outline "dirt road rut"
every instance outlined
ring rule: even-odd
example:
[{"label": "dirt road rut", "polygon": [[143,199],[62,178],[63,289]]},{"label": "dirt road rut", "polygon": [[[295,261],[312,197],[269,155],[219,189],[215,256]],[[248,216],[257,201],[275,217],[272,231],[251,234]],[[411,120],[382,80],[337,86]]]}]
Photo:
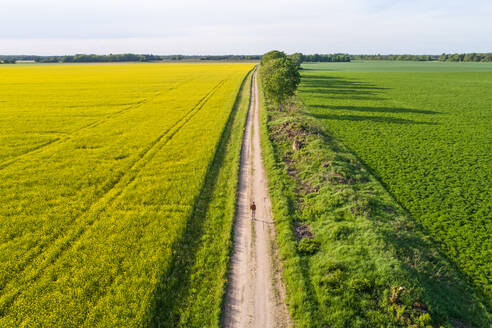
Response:
[{"label": "dirt road rut", "polygon": [[[233,254],[231,258],[231,269],[224,307],[223,327],[256,327],[261,328],[290,326],[284,300],[284,290],[281,284],[280,275],[272,263],[272,256],[276,256],[273,250],[274,230],[271,209],[271,204],[268,193],[265,173],[261,151],[258,92],[258,88],[255,71],[252,81],[252,88],[250,105],[243,142],[238,190],[237,211],[234,230],[234,239]],[[256,204],[256,220],[251,219],[250,204],[253,200]]]}]

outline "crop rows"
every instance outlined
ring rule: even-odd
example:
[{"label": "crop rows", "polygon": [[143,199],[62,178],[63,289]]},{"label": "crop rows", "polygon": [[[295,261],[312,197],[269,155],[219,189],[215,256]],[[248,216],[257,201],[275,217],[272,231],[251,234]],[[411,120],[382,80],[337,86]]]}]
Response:
[{"label": "crop rows", "polygon": [[[472,72],[466,72],[468,65],[456,66],[456,72],[451,72],[451,63],[441,73],[439,63],[420,64],[422,73],[399,72],[394,64],[392,73],[376,72],[383,64],[378,63],[373,66],[374,72],[343,72],[304,70],[300,96],[308,108],[310,115],[321,121],[334,136],[339,138],[367,164],[391,193],[416,219],[469,279],[490,304],[492,267],[490,262],[492,245],[490,239],[492,207],[492,170],[491,126],[492,118],[490,89],[492,85],[491,65],[482,64],[482,71],[477,73],[478,65],[473,66]],[[364,71],[371,71],[371,63],[366,63]]]},{"label": "crop rows", "polygon": [[[484,301],[456,268],[439,250],[414,219],[383,186],[356,154],[330,132],[334,118],[341,109],[332,104],[340,99],[375,98],[386,89],[374,85],[342,79],[331,72],[305,72],[300,94],[303,102],[296,97],[288,104],[289,111],[281,111],[268,100],[262,104],[262,140],[278,243],[290,314],[297,327],[490,327],[490,314]],[[338,119],[350,121],[345,125],[355,124],[361,119],[354,113]],[[370,148],[372,139],[360,134],[358,142]],[[374,110],[379,114],[383,109],[369,106],[358,111]],[[404,113],[422,113],[409,107]],[[391,146],[386,151],[398,154]],[[391,113],[389,105],[384,111]],[[375,116],[376,123],[383,120]],[[295,141],[298,149],[292,148]],[[394,170],[393,175],[401,173]]]},{"label": "crop rows", "polygon": [[[11,140],[2,151],[0,171],[0,263],[0,301],[0,326],[38,325],[137,326],[148,319],[154,291],[175,253],[174,246],[180,239],[197,197],[232,107],[241,81],[250,65],[90,65],[76,66],[23,67],[8,71],[0,86],[2,139]],[[11,93],[14,84],[22,87]]]}]

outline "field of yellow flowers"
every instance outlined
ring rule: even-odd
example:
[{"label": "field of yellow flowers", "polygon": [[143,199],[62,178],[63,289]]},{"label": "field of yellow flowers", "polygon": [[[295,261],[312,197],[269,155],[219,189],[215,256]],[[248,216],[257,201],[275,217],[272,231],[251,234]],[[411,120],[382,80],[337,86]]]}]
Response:
[{"label": "field of yellow flowers", "polygon": [[[199,209],[214,199],[213,185],[221,182],[207,177],[221,168],[217,160],[238,161],[242,129],[238,128],[232,147],[223,137],[231,127],[245,121],[247,94],[241,98],[251,64],[158,64],[29,65],[1,68],[0,99],[0,327],[32,326],[120,326],[137,327],[156,320],[155,313],[160,312],[163,320],[172,320],[175,309],[166,309],[166,281],[173,281],[173,270],[181,272],[179,256],[185,254],[179,246],[193,228],[189,224],[195,212],[200,210],[208,217],[207,210]],[[196,235],[206,234],[206,224],[200,223]],[[217,205],[218,217],[224,213],[221,208],[234,201],[227,201],[225,205]],[[211,311],[220,307],[219,295]],[[224,236],[230,235],[229,225],[225,225]],[[235,186],[230,186],[231,198],[235,197]],[[233,175],[237,165],[228,165]],[[233,150],[230,156],[221,152]]]}]

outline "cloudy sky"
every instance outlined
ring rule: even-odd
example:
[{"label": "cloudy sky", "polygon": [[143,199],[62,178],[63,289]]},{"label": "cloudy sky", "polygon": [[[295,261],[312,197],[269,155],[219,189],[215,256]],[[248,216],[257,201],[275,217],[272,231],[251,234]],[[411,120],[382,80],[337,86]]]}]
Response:
[{"label": "cloudy sky", "polygon": [[172,0],[22,0],[0,0],[0,54],[20,54],[59,55],[81,53],[121,53],[125,52],[163,54],[260,54],[272,49],[280,49],[287,52],[320,53],[347,52],[352,53],[394,53],[439,54],[443,52],[492,52],[492,0],[309,0]]}]

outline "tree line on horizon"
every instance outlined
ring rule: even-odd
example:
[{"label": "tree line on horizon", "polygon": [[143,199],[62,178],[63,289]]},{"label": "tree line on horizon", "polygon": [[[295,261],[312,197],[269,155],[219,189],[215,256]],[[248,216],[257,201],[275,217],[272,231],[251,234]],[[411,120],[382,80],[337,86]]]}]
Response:
[{"label": "tree line on horizon", "polygon": [[129,54],[112,54],[106,55],[84,54],[79,54],[72,56],[62,56],[40,57],[33,58],[35,62],[58,62],[67,63],[90,62],[139,62],[162,61],[175,61],[198,60],[221,60],[225,61],[232,60],[259,60],[262,56],[250,55],[226,55],[208,56],[188,55],[169,55],[135,54],[127,53]]},{"label": "tree line on horizon", "polygon": [[368,54],[361,54],[357,55],[350,55],[351,60],[379,60],[402,61],[435,61],[440,57],[437,55],[422,55],[400,54],[390,54],[386,55],[376,54],[372,55]]},{"label": "tree line on horizon", "polygon": [[258,55],[175,55],[166,55],[136,54],[128,53],[126,54],[112,54],[106,55],[86,54],[82,54],[58,56],[45,56],[23,55],[0,55],[0,63],[9,64],[13,64],[17,61],[33,61],[39,63],[79,63],[102,62],[140,62],[163,61],[182,61],[203,60],[226,61],[255,60],[260,60],[262,56]]},{"label": "tree line on horizon", "polygon": [[99,62],[139,62],[162,61],[175,61],[198,60],[221,60],[225,61],[230,60],[260,60],[262,56],[256,55],[209,55],[205,56],[195,55],[165,55],[137,54],[128,53],[126,54],[112,54],[106,55],[86,54],[82,54],[59,56],[27,56],[23,55],[19,56],[0,56],[0,63],[14,63],[18,60],[33,61],[40,63],[76,63]]},{"label": "tree line on horizon", "polygon": [[470,53],[454,54],[428,55],[397,54],[382,55],[380,54],[372,55],[365,55],[363,54],[355,55],[339,53],[331,54],[310,54],[306,55],[301,53],[296,53],[289,56],[295,56],[300,58],[300,62],[349,62],[352,60],[380,60],[403,61],[442,61],[465,62],[492,62],[492,53]]},{"label": "tree line on horizon", "polygon": [[[85,54],[58,56],[11,55],[0,55],[0,64],[14,64],[18,61],[34,61],[40,63],[78,63],[101,62],[139,62],[162,61],[191,61],[195,60],[212,61],[231,61],[254,60],[260,60],[263,55],[166,55],[136,54],[129,53],[125,54],[111,54],[107,55]],[[393,54],[385,55],[377,54],[373,55],[365,54],[354,55],[341,53],[327,54],[311,54],[293,53],[290,57],[295,57],[298,63],[307,62],[349,62],[352,60],[375,60],[428,61],[472,62],[492,62],[492,53],[463,53],[432,55]]]},{"label": "tree line on horizon", "polygon": [[412,61],[441,61],[464,62],[492,62],[492,53],[476,53],[448,54],[444,53],[440,55],[429,55],[395,54],[383,55],[379,54],[373,55],[349,55],[352,60],[389,60]]},{"label": "tree line on horizon", "polygon": [[443,52],[443,54],[439,56],[438,60],[441,61],[464,62],[492,62],[492,53],[473,53],[451,54],[444,54]]}]

